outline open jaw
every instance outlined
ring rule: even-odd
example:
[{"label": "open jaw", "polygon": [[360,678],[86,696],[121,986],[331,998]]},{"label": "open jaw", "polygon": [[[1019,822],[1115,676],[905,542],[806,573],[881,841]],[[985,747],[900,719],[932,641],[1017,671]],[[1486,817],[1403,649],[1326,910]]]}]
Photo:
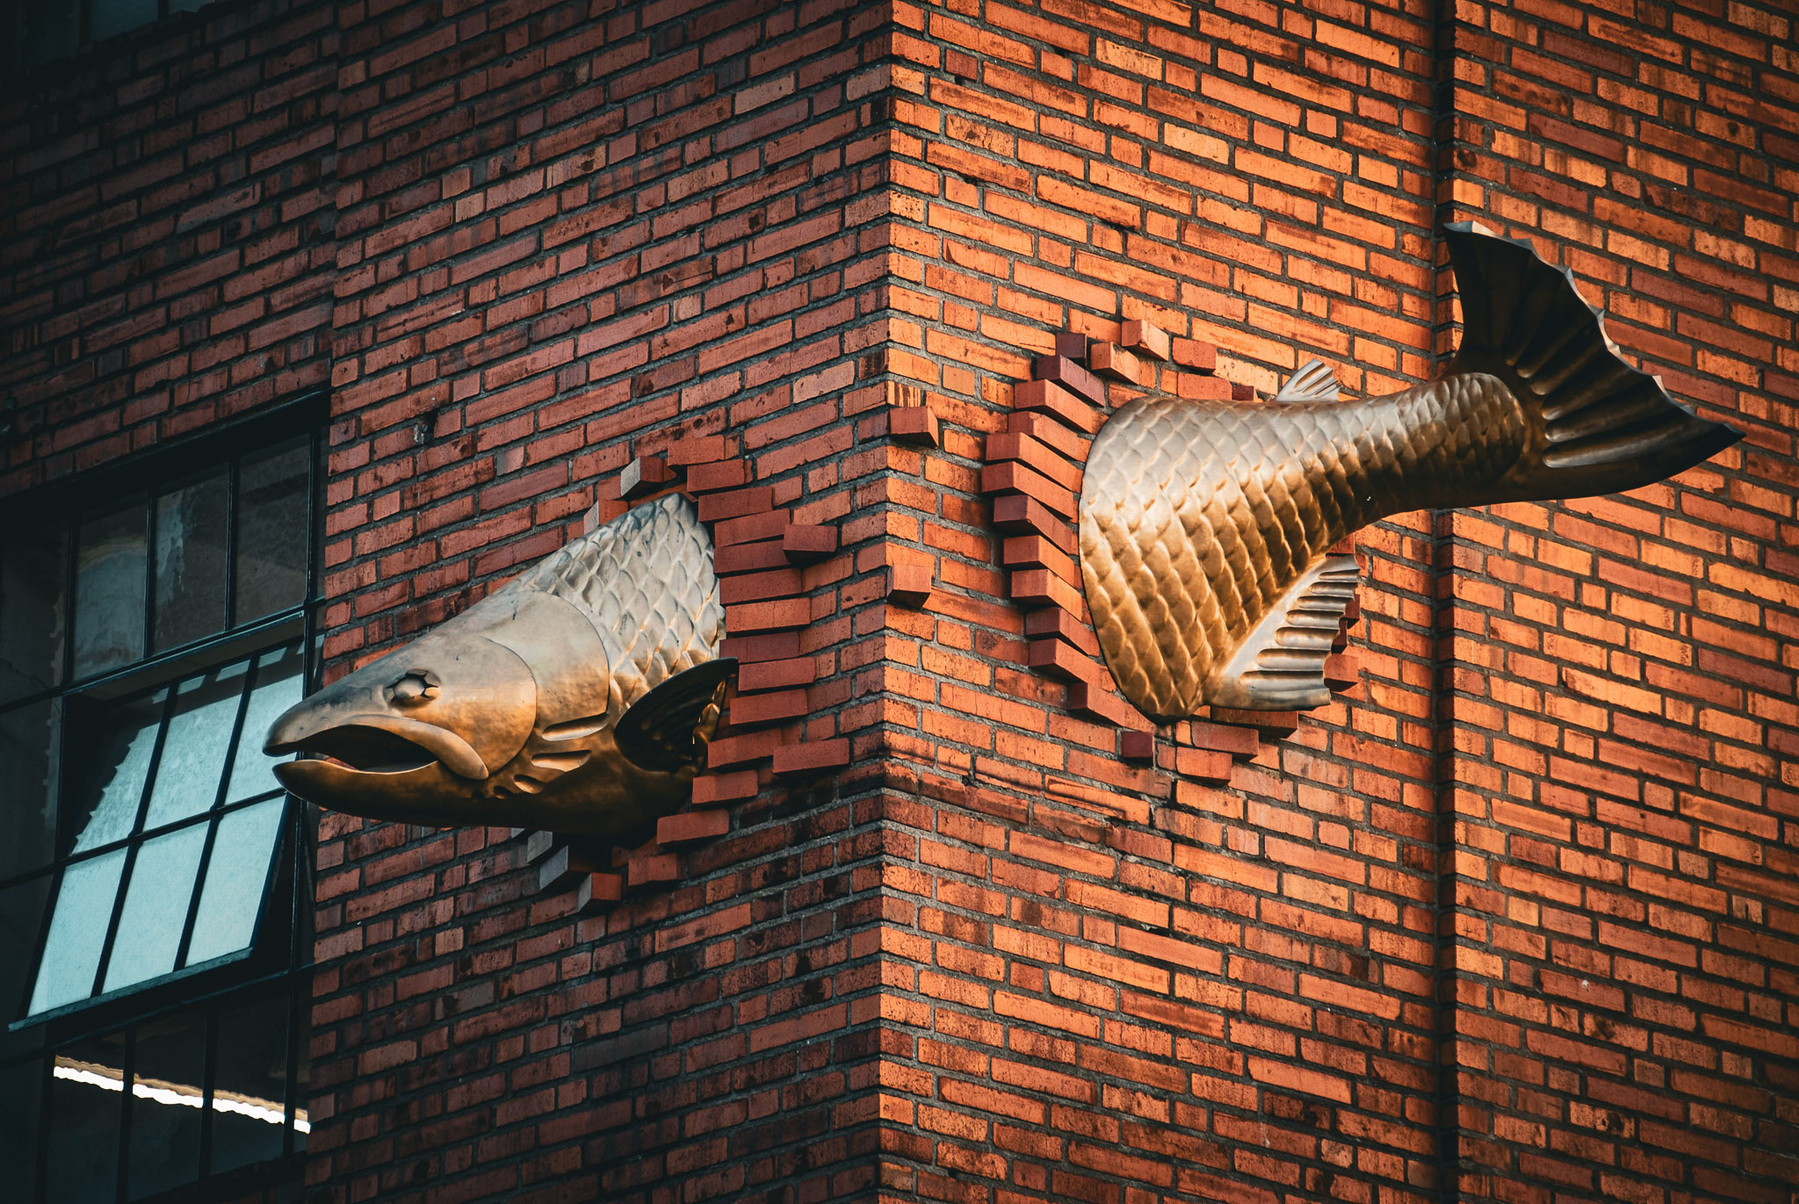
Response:
[{"label": "open jaw", "polygon": [[[405,775],[436,765],[459,777],[477,780],[488,778],[488,768],[474,748],[458,734],[432,724],[390,715],[356,715],[315,731],[303,717],[278,721],[265,750],[273,756],[295,751],[320,757],[346,771],[360,775]],[[302,761],[290,763],[295,766],[309,764]]]}]

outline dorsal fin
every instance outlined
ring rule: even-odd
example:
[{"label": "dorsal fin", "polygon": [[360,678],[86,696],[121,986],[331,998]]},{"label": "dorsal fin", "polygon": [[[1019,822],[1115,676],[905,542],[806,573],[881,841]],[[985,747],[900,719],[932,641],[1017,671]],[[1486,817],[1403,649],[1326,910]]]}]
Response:
[{"label": "dorsal fin", "polygon": [[1207,699],[1215,705],[1252,710],[1304,710],[1329,703],[1331,695],[1324,679],[1324,669],[1359,579],[1359,568],[1354,555],[1327,555],[1305,572],[1280,597],[1205,691]]},{"label": "dorsal fin", "polygon": [[735,658],[716,658],[673,675],[644,694],[621,716],[614,730],[620,752],[643,769],[670,772],[702,762],[717,712],[707,710],[720,702],[724,686],[736,673],[738,663]]},{"label": "dorsal fin", "polygon": [[1302,365],[1288,377],[1272,400],[1280,403],[1334,401],[1339,399],[1338,385],[1330,369],[1320,359],[1314,358]]}]

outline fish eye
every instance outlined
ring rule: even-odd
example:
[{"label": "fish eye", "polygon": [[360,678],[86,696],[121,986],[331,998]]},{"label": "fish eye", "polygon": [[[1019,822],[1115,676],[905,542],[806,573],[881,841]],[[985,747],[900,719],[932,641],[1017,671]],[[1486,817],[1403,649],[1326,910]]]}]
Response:
[{"label": "fish eye", "polygon": [[401,706],[416,706],[435,698],[439,692],[437,679],[427,671],[411,670],[398,679],[387,690],[390,700]]}]

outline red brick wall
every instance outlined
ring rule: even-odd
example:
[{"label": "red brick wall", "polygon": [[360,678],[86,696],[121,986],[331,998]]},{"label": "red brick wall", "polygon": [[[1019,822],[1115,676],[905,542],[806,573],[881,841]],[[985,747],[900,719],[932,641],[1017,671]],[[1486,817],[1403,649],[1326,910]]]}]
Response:
[{"label": "red brick wall", "polygon": [[0,99],[0,393],[8,455],[0,482],[9,491],[37,484],[328,383],[333,266],[331,173],[336,34],[330,5],[260,0],[223,5],[118,39],[103,54],[44,69],[42,90]]},{"label": "red brick wall", "polygon": [[[1792,32],[1772,5],[1610,17],[1575,8],[958,3],[941,6],[472,4],[408,2],[272,12],[241,5],[99,64],[55,128],[5,123],[4,313],[18,421],[12,489],[325,379],[334,386],[326,587],[332,672],[396,645],[562,543],[637,457],[742,460],[750,488],[711,507],[838,528],[843,551],[781,578],[812,622],[759,634],[754,656],[804,664],[803,717],[781,718],[789,693],[745,697],[707,796],[732,803],[728,836],[637,853],[646,880],[614,907],[543,886],[529,839],[503,828],[445,833],[322,816],[311,1182],[321,1199],[831,1198],[1401,1200],[1428,1196],[1771,1200],[1794,1183],[1794,843],[1793,314],[1799,308]],[[1747,439],[1706,466],[1627,497],[1399,519],[1361,534],[1360,684],[1289,732],[1196,721],[1163,733],[1147,762],[1064,681],[1033,671],[981,471],[1021,382],[1064,327],[1112,340],[1141,318],[1179,338],[1163,385],[1190,395],[1275,382],[1317,354],[1355,396],[1426,379],[1455,336],[1435,224],[1465,216],[1530,237],[1611,312],[1613,337]],[[130,72],[213,97],[233,146],[296,145],[314,173],[246,153],[168,215],[230,204],[244,172],[262,181],[256,230],[291,231],[286,284],[229,259],[219,280],[195,278],[210,254],[249,255],[222,208],[164,270],[133,248],[155,186],[126,184],[154,144],[85,168],[85,149],[159,130],[201,155],[195,104],[138,95]],[[89,294],[199,307],[134,352],[170,375],[132,383],[111,318],[82,309]],[[770,752],[848,737],[856,764],[836,777],[774,779]],[[47,197],[131,190],[147,208],[56,228]],[[930,410],[938,443],[892,440],[894,405]],[[261,342],[223,317],[251,295],[279,339]],[[232,36],[245,48],[189,64],[186,47]],[[100,103],[141,115],[81,124]]]},{"label": "red brick wall", "polygon": [[1791,1004],[1799,977],[1799,794],[1793,639],[1799,628],[1793,485],[1799,362],[1792,348],[1799,287],[1794,217],[1799,173],[1799,77],[1790,7],[1735,4],[1721,17],[1670,5],[1617,15],[1583,7],[1459,5],[1455,171],[1444,183],[1452,208],[1538,240],[1611,315],[1607,330],[1680,396],[1746,431],[1744,442],[1671,482],[1617,497],[1455,515],[1445,551],[1455,562],[1443,703],[1454,719],[1454,941],[1445,949],[1458,998],[1453,1049],[1463,1134],[1460,1190],[1469,1198],[1784,1199],[1799,1180],[1799,1026]]}]

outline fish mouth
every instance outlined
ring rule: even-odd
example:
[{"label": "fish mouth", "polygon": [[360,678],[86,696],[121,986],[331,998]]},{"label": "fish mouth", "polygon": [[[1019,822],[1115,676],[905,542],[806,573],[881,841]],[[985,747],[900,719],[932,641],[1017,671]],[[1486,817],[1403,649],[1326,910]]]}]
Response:
[{"label": "fish mouth", "polygon": [[[483,780],[489,776],[489,769],[472,746],[455,733],[434,725],[391,715],[360,715],[347,717],[325,728],[310,730],[309,716],[289,714],[277,722],[264,749],[270,756],[297,752],[324,759],[323,763],[337,766],[338,772],[366,776],[399,777],[438,765],[464,779]],[[292,762],[285,766],[291,772],[316,773],[298,767],[321,763],[317,760]]]}]

